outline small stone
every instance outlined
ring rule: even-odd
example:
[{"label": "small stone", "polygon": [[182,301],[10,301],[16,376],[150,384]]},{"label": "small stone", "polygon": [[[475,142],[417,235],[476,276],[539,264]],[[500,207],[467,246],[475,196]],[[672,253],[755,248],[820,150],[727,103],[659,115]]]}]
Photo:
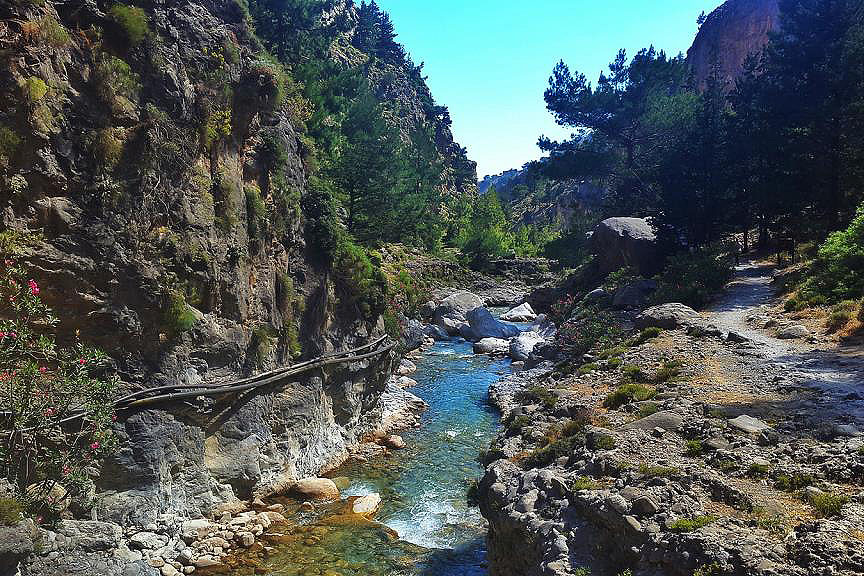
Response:
[{"label": "small stone", "polygon": [[810,332],[804,325],[796,324],[779,329],[776,336],[781,339],[795,339],[806,338],[810,336]]},{"label": "small stone", "polygon": [[652,435],[658,438],[663,436],[666,432],[666,430],[661,427],[655,427],[652,431]]},{"label": "small stone", "polygon": [[372,493],[359,497],[352,502],[352,513],[367,516],[375,513],[380,505],[381,503],[381,496],[377,493]]},{"label": "small stone", "polygon": [[150,566],[155,568],[159,568],[164,567],[165,563],[164,559],[158,556],[156,556],[149,559],[149,564]]},{"label": "small stone", "polygon": [[387,436],[382,439],[382,443],[389,448],[398,450],[403,449],[407,446],[406,445],[402,437],[396,434],[392,434]]},{"label": "small stone", "polygon": [[252,546],[255,542],[255,537],[252,533],[247,531],[243,531],[236,534],[235,539],[242,546],[248,548]]},{"label": "small stone", "polygon": [[314,503],[308,501],[307,502],[303,502],[300,506],[300,510],[303,512],[313,512],[315,509]]},{"label": "small stone", "polygon": [[633,501],[632,506],[633,512],[641,516],[651,516],[659,511],[659,506],[653,499],[647,496],[642,496]]},{"label": "small stone", "polygon": [[629,515],[625,515],[624,518],[630,528],[635,532],[642,532],[642,526],[640,522],[634,517]]},{"label": "small stone", "polygon": [[171,564],[166,564],[161,567],[160,571],[163,576],[177,576],[177,571]]},{"label": "small stone", "polygon": [[311,477],[302,479],[294,484],[292,491],[303,498],[309,500],[335,500],[339,498],[339,490],[335,483],[330,479],[326,478],[315,478]]},{"label": "small stone", "polygon": [[744,432],[749,433],[756,434],[770,428],[768,424],[761,420],[747,415],[741,415],[728,421],[729,425]]},{"label": "small stone", "polygon": [[268,505],[266,508],[267,511],[270,512],[282,513],[285,510],[284,505],[277,503],[276,504]]}]

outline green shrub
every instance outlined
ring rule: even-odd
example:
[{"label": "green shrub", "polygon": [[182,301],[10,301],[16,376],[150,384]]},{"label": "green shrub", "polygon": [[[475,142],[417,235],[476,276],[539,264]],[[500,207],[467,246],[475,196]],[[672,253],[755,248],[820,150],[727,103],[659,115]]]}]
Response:
[{"label": "green shrub", "polygon": [[653,402],[644,402],[639,405],[638,413],[637,411],[638,418],[643,418],[649,416],[658,412],[659,408],[658,404]]},{"label": "green shrub", "polygon": [[0,124],[0,157],[4,157],[7,163],[12,158],[20,146],[21,140],[19,136],[10,128],[4,125]]},{"label": "green shrub", "polygon": [[123,33],[130,48],[136,47],[149,37],[151,33],[149,27],[148,16],[144,10],[135,6],[130,6],[118,3],[111,7],[108,13],[109,17],[118,27]]},{"label": "green shrub", "polygon": [[685,453],[689,456],[696,456],[701,455],[704,451],[704,447],[701,441],[695,439],[693,440],[688,440],[686,443],[686,451]]},{"label": "green shrub", "polygon": [[598,450],[611,450],[615,448],[617,444],[616,439],[609,435],[601,434],[594,437],[593,447]]},{"label": "green shrub", "polygon": [[602,350],[597,354],[597,358],[602,360],[613,359],[621,356],[627,352],[627,348],[623,346],[614,346],[616,347],[607,348]]},{"label": "green shrub", "polygon": [[268,358],[274,346],[275,335],[273,329],[268,325],[259,325],[253,329],[250,337],[249,350],[249,357],[253,366],[257,368],[261,368]]},{"label": "green shrub", "polygon": [[548,408],[554,408],[558,401],[558,396],[552,391],[541,386],[532,386],[523,390],[522,390],[516,394],[516,399],[523,402],[538,403],[543,405]]},{"label": "green shrub", "polygon": [[831,332],[839,330],[848,324],[851,320],[859,302],[853,300],[845,300],[832,306],[829,316],[826,321],[826,327]]},{"label": "green shrub", "polygon": [[656,383],[665,383],[674,379],[680,375],[680,368],[682,364],[681,361],[673,360],[671,361],[664,361],[660,368],[659,367],[655,374],[654,379]]},{"label": "green shrub", "polygon": [[374,252],[369,252],[345,238],[337,250],[333,265],[333,277],[336,283],[340,304],[344,306],[354,306],[364,317],[371,319],[384,311],[385,307],[386,285],[386,278],[382,272],[380,255]]},{"label": "green shrub", "polygon": [[93,76],[96,90],[101,100],[111,108],[112,112],[117,113],[122,111],[128,104],[124,101],[132,101],[136,99],[140,86],[139,76],[135,73],[125,61],[110,54],[103,54],[96,64]]},{"label": "green shrub", "polygon": [[737,469],[738,465],[736,461],[729,458],[718,458],[710,464],[721,471],[729,473]]},{"label": "green shrub", "polygon": [[260,189],[254,185],[248,184],[244,186],[244,191],[246,203],[247,221],[247,230],[250,238],[258,238],[262,237],[266,230],[266,219],[267,215],[266,206],[261,196]]},{"label": "green shrub", "polygon": [[621,366],[623,362],[620,358],[616,357],[615,358],[611,358],[607,360],[603,366],[603,370],[610,371],[615,370]]},{"label": "green shrub", "polygon": [[819,302],[836,303],[851,299],[858,299],[864,296],[864,204],[858,210],[855,217],[846,229],[832,233],[821,246],[804,282],[798,292],[799,298],[812,306]]},{"label": "green shrub", "polygon": [[[620,333],[617,320],[612,314],[592,307],[586,308],[577,308],[576,313],[561,324],[559,331],[559,341],[565,353],[571,357],[580,357],[599,344],[604,344],[608,345],[617,340]],[[611,356],[604,356],[599,359],[605,359]]]},{"label": "green shrub", "polygon": [[780,474],[775,477],[775,487],[779,490],[790,492],[792,492],[803,489],[814,484],[816,479],[811,475],[807,473],[794,473],[792,474]]},{"label": "green shrub", "polygon": [[710,524],[716,520],[716,517],[709,515],[701,515],[696,517],[687,519],[680,519],[671,524],[669,528],[672,531],[678,533],[685,533],[694,531],[702,528]]},{"label": "green shrub", "polygon": [[636,401],[642,401],[651,399],[657,394],[655,389],[639,384],[629,383],[620,386],[614,391],[607,395],[603,403],[604,407],[616,409],[623,405]]},{"label": "green shrub", "polygon": [[119,136],[124,132],[119,128],[105,128],[95,133],[92,137],[91,145],[94,155],[100,166],[109,170],[113,169],[118,163],[122,155],[124,146],[123,140]]},{"label": "green shrub", "polygon": [[578,567],[580,568],[575,568],[573,572],[573,576],[591,576],[591,570],[585,567]]},{"label": "green shrub", "polygon": [[625,364],[621,366],[621,370],[625,377],[634,382],[638,382],[644,380],[645,375],[640,366],[635,364]]},{"label": "green shrub", "polygon": [[698,567],[693,573],[693,576],[724,576],[725,572],[721,566],[717,563],[713,563],[708,565]]},{"label": "green shrub", "polygon": [[570,456],[576,446],[584,445],[584,436],[580,434],[569,436],[565,436],[546,445],[530,453],[522,462],[526,469],[537,468],[543,467],[553,462],[563,456]]},{"label": "green shrub", "polygon": [[585,476],[579,476],[575,478],[571,485],[571,489],[575,492],[583,490],[595,490],[599,488],[598,483],[593,479],[589,477]]},{"label": "green shrub", "polygon": [[584,375],[599,369],[599,364],[591,362],[593,363],[586,363],[579,367],[578,372],[579,375]]},{"label": "green shrub", "polygon": [[192,328],[197,321],[197,317],[191,310],[186,302],[185,296],[180,290],[173,290],[168,294],[167,301],[163,316],[163,321],[165,326],[172,336],[186,331]]},{"label": "green shrub", "polygon": [[70,42],[70,37],[65,27],[50,15],[46,15],[36,22],[39,38],[43,45],[55,48],[61,48],[66,46]]},{"label": "green shrub", "polygon": [[691,253],[681,253],[670,258],[666,268],[658,279],[658,288],[654,296],[655,302],[681,302],[697,308],[706,305],[714,294],[719,293],[732,278],[733,269],[725,247],[717,244]]},{"label": "green shrub", "polygon": [[823,492],[813,493],[808,495],[808,501],[819,514],[823,517],[828,517],[839,516],[842,511],[842,507],[847,503],[849,499],[846,495]]},{"label": "green shrub", "polygon": [[662,333],[662,329],[652,326],[642,330],[637,337],[635,343],[638,345],[647,342],[647,341],[657,337]]},{"label": "green shrub", "polygon": [[12,526],[17,524],[20,522],[22,513],[24,511],[24,507],[16,500],[11,498],[0,498],[0,526]]},{"label": "green shrub", "polygon": [[216,186],[217,196],[214,203],[214,207],[216,214],[216,224],[219,229],[226,233],[230,233],[237,221],[237,211],[236,200],[239,195],[239,188],[232,178],[226,172],[219,172],[217,176]]},{"label": "green shrub", "polygon": [[858,311],[857,318],[859,322],[859,323],[864,324],[864,298],[862,298],[858,303]]},{"label": "green shrub", "polygon": [[35,104],[43,99],[48,94],[48,87],[44,80],[40,78],[31,76],[26,79],[23,88],[24,95],[30,104]]},{"label": "green shrub", "polygon": [[641,462],[638,469],[640,474],[648,478],[662,477],[667,478],[674,476],[678,473],[678,469],[673,467],[669,467],[657,465],[649,465]]},{"label": "green shrub", "polygon": [[749,467],[747,472],[748,476],[756,478],[757,477],[764,477],[769,475],[771,471],[771,466],[767,464],[756,463],[752,463]]}]

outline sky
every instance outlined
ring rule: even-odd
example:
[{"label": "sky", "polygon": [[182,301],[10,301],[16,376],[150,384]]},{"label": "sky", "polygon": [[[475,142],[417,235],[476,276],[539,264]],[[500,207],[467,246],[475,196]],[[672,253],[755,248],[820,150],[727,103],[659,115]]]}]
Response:
[{"label": "sky", "polygon": [[574,70],[584,73],[593,83],[622,47],[631,55],[650,44],[673,55],[688,49],[698,29],[696,19],[702,11],[709,13],[723,0],[378,0],[379,6],[391,14],[400,40],[416,63],[425,62],[424,72],[436,102],[449,107],[455,139],[468,149],[469,158],[477,162],[478,177],[518,167],[542,154],[535,144],[541,133],[556,139],[566,137],[570,132],[557,126],[545,107],[543,93],[554,65],[562,59]]}]

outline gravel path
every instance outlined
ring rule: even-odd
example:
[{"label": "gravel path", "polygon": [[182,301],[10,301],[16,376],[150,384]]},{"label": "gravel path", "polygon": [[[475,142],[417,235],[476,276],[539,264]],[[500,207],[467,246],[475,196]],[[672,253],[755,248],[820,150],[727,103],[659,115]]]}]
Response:
[{"label": "gravel path", "polygon": [[[745,338],[759,356],[787,380],[785,385],[819,393],[817,398],[806,403],[809,419],[836,424],[853,424],[864,432],[864,356],[860,348],[831,346],[800,340],[782,340],[775,337],[773,330],[760,328],[747,320],[757,314],[765,314],[776,295],[771,283],[774,269],[771,265],[748,262],[736,268],[736,274],[726,293],[709,311],[709,321],[725,332],[733,332]],[[777,318],[782,323],[784,318]]]}]

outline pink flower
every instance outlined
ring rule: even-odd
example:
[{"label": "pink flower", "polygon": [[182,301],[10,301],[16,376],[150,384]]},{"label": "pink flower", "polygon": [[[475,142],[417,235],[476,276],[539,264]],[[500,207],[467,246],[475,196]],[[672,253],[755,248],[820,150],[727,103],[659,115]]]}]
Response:
[{"label": "pink flower", "polygon": [[96,450],[98,450],[100,446],[99,442],[93,442],[90,446],[91,449],[95,451]]},{"label": "pink flower", "polygon": [[13,339],[17,337],[17,333],[15,332],[11,332],[8,334],[10,338],[14,338]]},{"label": "pink flower", "polygon": [[6,335],[6,333],[1,331],[0,332],[0,339],[4,338]]},{"label": "pink flower", "polygon": [[80,365],[82,365],[86,364],[86,359],[82,358],[78,361]]},{"label": "pink flower", "polygon": [[45,410],[45,415],[46,417],[50,417],[54,415],[54,410],[53,408],[49,408]]},{"label": "pink flower", "polygon": [[68,465],[64,465],[62,469],[63,476],[64,475],[69,475],[71,471],[70,467]]},{"label": "pink flower", "polygon": [[40,366],[39,368],[39,372],[41,373],[45,373],[47,370],[48,369],[44,366]]},{"label": "pink flower", "polygon": [[40,290],[37,283],[32,279],[30,279],[28,283],[28,285],[30,289],[31,294],[35,296],[39,294]]}]

